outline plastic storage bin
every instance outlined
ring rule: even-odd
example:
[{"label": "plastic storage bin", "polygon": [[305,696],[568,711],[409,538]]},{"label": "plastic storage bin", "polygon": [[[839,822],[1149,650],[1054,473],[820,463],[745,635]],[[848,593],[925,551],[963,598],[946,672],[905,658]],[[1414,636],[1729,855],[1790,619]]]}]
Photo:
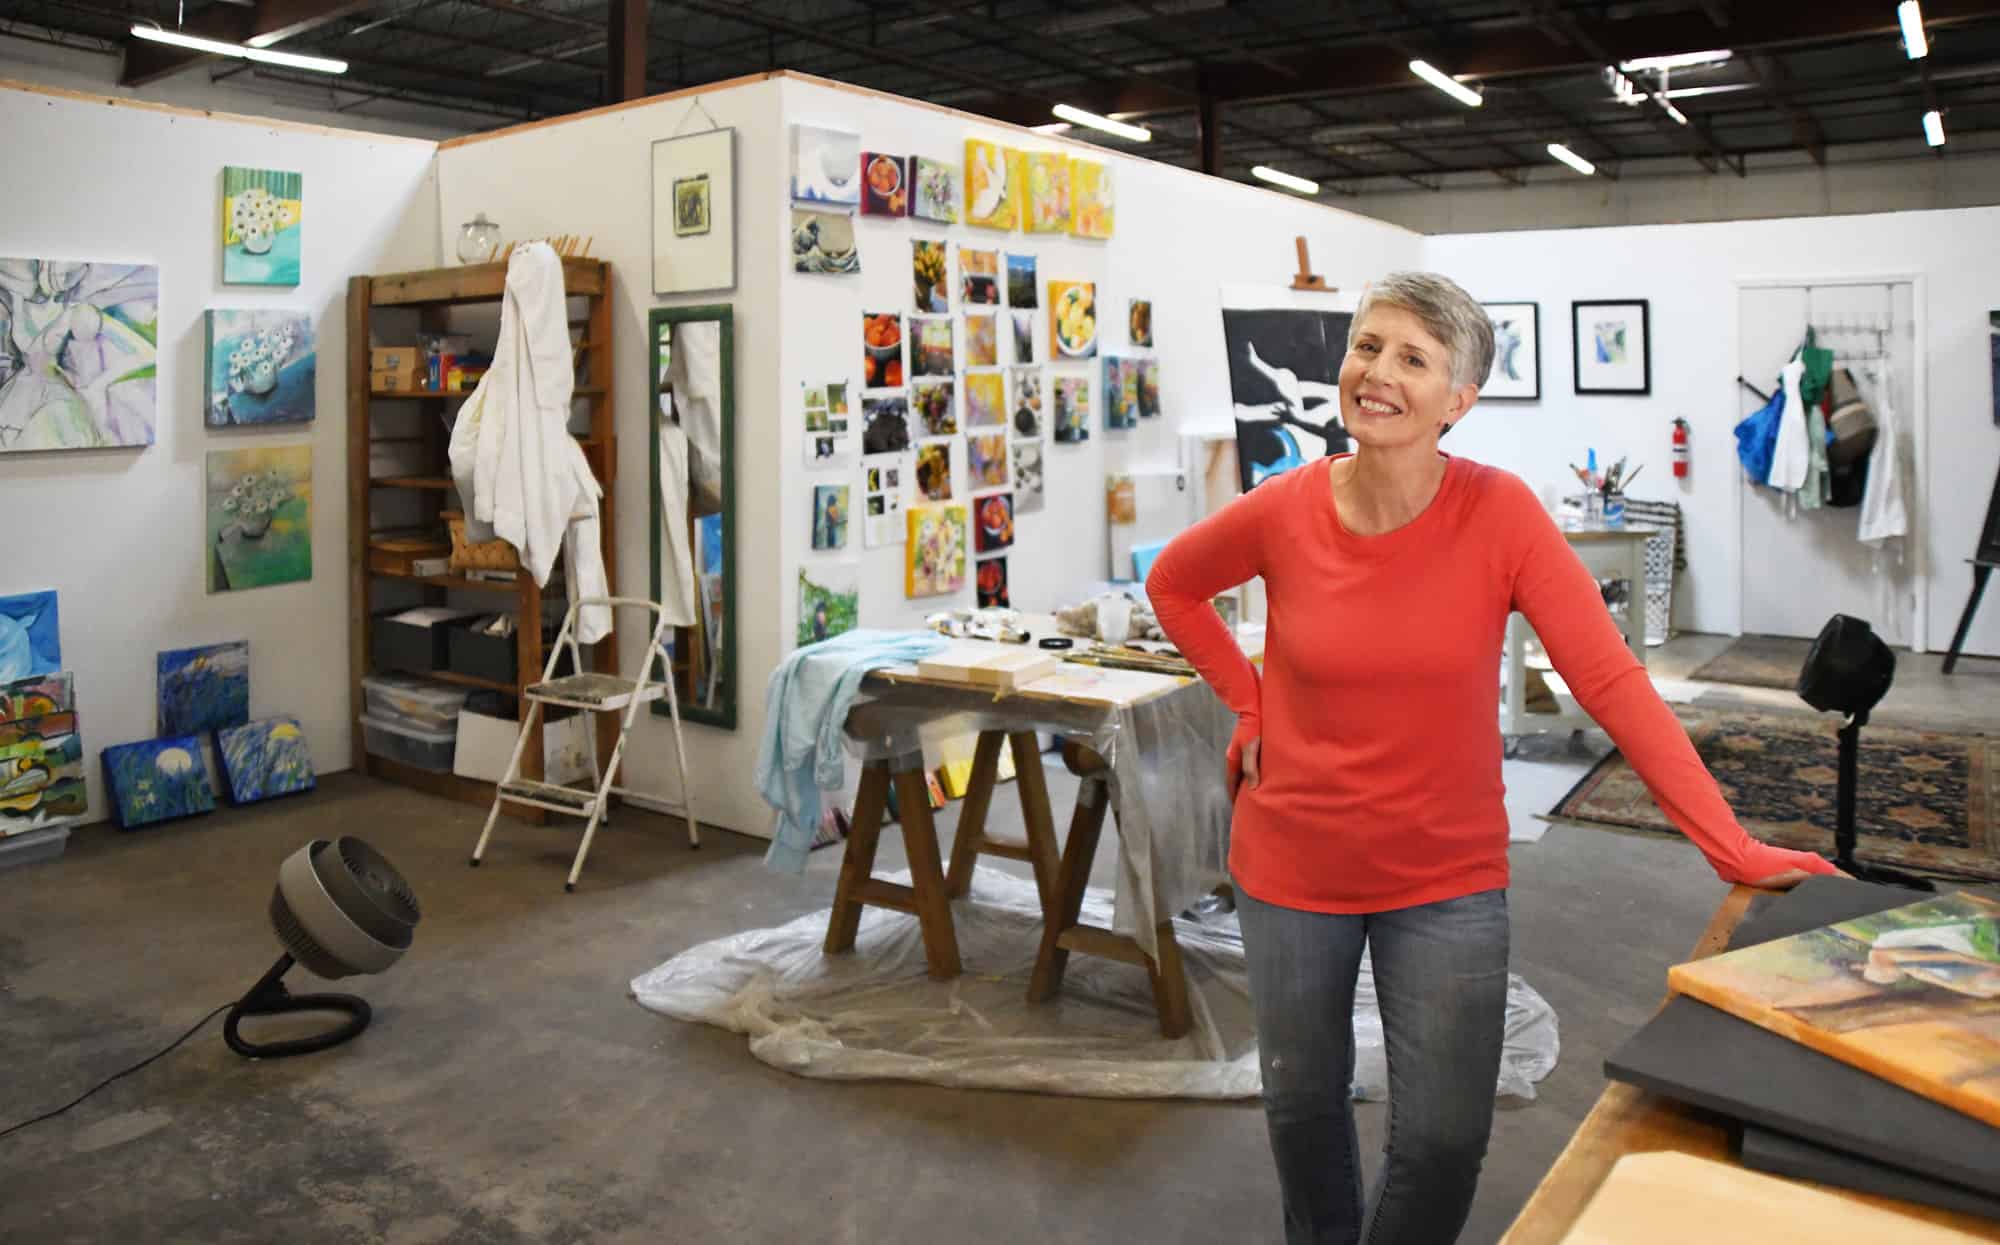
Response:
[{"label": "plastic storage bin", "polygon": [[456,743],[456,731],[426,731],[393,721],[381,720],[365,714],[360,718],[366,750],[369,754],[422,769],[448,773],[452,770]]},{"label": "plastic storage bin", "polygon": [[55,859],[63,856],[70,831],[68,826],[57,826],[26,832],[0,839],[0,871]]},{"label": "plastic storage bin", "polygon": [[377,674],[363,678],[364,715],[379,721],[420,731],[452,733],[470,693],[464,688],[398,674]]}]

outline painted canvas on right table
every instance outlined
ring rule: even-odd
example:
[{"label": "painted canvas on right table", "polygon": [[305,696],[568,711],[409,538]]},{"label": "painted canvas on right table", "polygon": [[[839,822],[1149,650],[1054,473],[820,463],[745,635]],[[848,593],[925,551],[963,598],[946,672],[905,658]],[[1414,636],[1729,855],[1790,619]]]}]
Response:
[{"label": "painted canvas on right table", "polygon": [[1914,904],[1675,967],[1669,972],[1672,989],[1993,1125],[2000,1126],[2000,901],[1961,894]]}]

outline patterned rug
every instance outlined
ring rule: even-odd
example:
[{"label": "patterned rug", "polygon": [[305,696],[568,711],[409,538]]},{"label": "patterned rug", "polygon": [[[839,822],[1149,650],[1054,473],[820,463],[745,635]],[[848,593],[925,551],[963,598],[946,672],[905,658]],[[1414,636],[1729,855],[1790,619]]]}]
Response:
[{"label": "patterned rug", "polygon": [[1813,641],[1788,637],[1746,635],[1737,639],[1722,653],[1697,669],[1687,677],[1696,681],[1793,690]]},{"label": "patterned rug", "polygon": [[[1862,730],[1858,771],[1857,856],[1862,861],[1957,878],[2000,882],[2000,737],[1923,731],[1871,725]],[[1828,717],[1689,710],[1682,713],[1697,750],[1747,831],[1765,843],[1831,854],[1834,847],[1838,720]],[[1613,752],[1590,771],[1549,813],[1551,821],[1677,834],[1620,752]]]}]

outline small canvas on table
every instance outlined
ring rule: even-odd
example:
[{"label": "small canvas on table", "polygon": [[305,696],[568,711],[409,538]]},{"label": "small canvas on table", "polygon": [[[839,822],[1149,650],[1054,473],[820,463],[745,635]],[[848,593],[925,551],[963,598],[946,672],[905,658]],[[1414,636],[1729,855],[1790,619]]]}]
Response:
[{"label": "small canvas on table", "polygon": [[233,803],[242,804],[312,790],[317,781],[308,743],[296,719],[289,717],[277,717],[220,730],[218,740],[222,771]]},{"label": "small canvas on table", "polygon": [[921,677],[972,684],[1003,691],[1013,691],[1053,672],[1062,665],[1061,658],[1043,650],[984,642],[968,642],[951,646],[916,664]]},{"label": "small canvas on table", "polygon": [[117,823],[126,830],[180,817],[210,812],[216,808],[199,736],[189,735],[120,745],[105,749],[102,755],[104,775]]}]

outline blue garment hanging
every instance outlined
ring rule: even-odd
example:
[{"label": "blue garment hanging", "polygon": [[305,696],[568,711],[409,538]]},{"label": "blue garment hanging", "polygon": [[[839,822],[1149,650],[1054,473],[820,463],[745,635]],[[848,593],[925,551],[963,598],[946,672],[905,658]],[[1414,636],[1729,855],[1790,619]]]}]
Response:
[{"label": "blue garment hanging", "polygon": [[1779,386],[1765,405],[1742,420],[1734,427],[1739,458],[1753,483],[1764,486],[1768,483],[1780,427],[1784,415],[1785,399],[1783,387]]}]

